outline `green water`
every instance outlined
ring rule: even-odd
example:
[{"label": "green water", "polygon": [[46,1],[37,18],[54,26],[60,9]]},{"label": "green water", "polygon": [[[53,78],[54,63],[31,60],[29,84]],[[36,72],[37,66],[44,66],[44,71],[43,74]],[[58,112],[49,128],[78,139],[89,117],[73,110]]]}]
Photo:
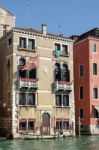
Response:
[{"label": "green water", "polygon": [[70,137],[68,137],[64,139],[60,139],[52,140],[53,139],[47,140],[0,140],[0,150],[99,150],[99,136],[81,136],[80,138],[76,138],[74,139]]}]

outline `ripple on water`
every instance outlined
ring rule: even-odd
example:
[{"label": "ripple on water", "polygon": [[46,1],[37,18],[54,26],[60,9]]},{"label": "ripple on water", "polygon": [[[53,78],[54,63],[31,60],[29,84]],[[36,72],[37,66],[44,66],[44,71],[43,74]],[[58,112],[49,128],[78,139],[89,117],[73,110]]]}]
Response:
[{"label": "ripple on water", "polygon": [[79,138],[74,138],[68,137],[64,139],[48,140],[1,140],[0,143],[0,150],[99,150],[99,136],[82,136]]}]

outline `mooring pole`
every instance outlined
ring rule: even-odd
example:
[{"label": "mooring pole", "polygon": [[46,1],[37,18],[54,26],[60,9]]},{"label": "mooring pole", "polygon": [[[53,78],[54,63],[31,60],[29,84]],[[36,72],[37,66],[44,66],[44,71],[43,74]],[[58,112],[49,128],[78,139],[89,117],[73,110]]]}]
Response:
[{"label": "mooring pole", "polygon": [[78,134],[80,138],[81,132],[81,126],[80,117],[78,117]]}]

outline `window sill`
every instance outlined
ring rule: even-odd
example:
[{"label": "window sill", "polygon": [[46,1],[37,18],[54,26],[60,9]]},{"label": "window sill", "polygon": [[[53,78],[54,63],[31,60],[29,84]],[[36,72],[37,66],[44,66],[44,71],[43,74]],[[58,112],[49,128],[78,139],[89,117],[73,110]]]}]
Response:
[{"label": "window sill", "polygon": [[19,105],[19,107],[36,107],[36,105]]},{"label": "window sill", "polygon": [[55,108],[70,108],[70,106],[55,106]]},{"label": "window sill", "polygon": [[18,50],[21,51],[25,51],[32,52],[36,52],[37,51],[36,47],[35,49],[31,49],[23,47],[19,47]]}]

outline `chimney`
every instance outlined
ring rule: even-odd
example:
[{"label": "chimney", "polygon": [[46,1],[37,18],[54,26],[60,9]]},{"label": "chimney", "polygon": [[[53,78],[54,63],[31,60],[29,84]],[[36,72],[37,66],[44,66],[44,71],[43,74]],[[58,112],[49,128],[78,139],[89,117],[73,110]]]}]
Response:
[{"label": "chimney", "polygon": [[45,36],[47,32],[47,25],[46,24],[42,24],[42,32]]}]

